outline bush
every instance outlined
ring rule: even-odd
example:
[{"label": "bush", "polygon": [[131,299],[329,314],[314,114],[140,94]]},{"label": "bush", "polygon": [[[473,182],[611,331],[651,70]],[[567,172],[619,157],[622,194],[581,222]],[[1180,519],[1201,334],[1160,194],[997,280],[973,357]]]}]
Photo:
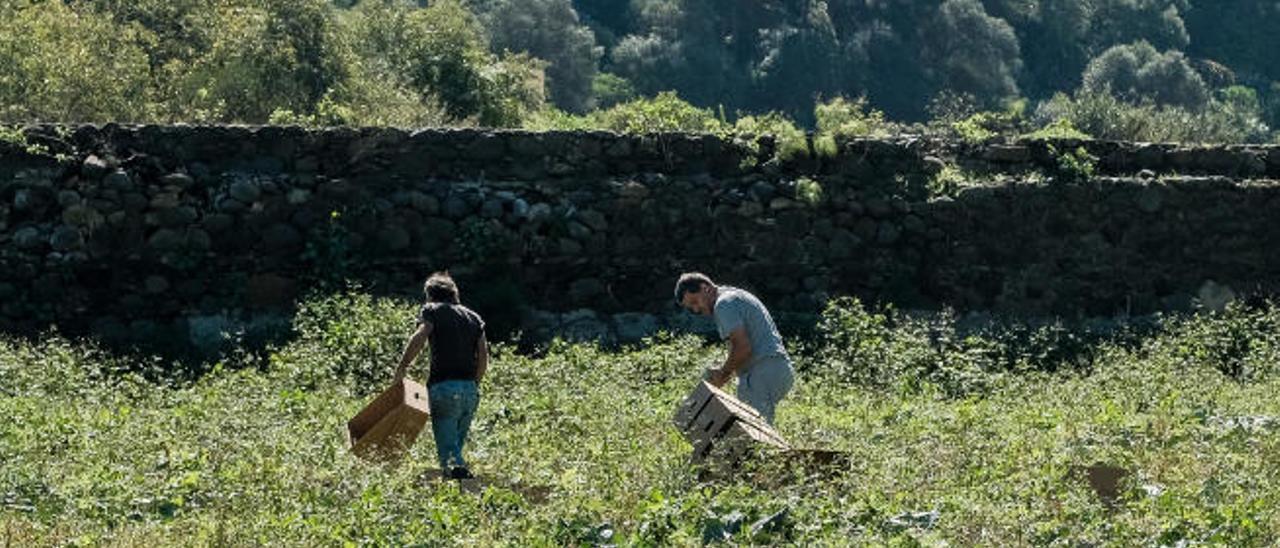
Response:
[{"label": "bush", "polygon": [[776,112],[770,112],[760,115],[750,115],[739,118],[734,124],[730,132],[736,136],[753,136],[770,135],[774,137],[776,145],[775,154],[776,158],[783,161],[808,154],[807,134],[783,114]]},{"label": "bush", "polygon": [[1206,108],[1196,112],[1173,106],[1159,106],[1148,101],[1135,104],[1126,102],[1106,93],[1092,93],[1080,91],[1073,97],[1061,93],[1037,107],[1035,119],[1046,125],[1051,121],[1065,120],[1078,130],[1097,139],[1154,142],[1225,143],[1263,142],[1269,137],[1261,131],[1265,128],[1246,107],[1242,108],[1238,95],[1227,96],[1231,103],[1214,99]]},{"label": "bush", "polygon": [[619,132],[638,134],[664,132],[717,132],[722,130],[724,125],[710,110],[698,108],[679,98],[674,91],[662,92],[650,99],[639,99],[619,104],[607,110],[590,113],[589,118],[596,127]]},{"label": "bush", "polygon": [[1093,179],[1098,158],[1089,153],[1082,145],[1070,150],[1060,151],[1055,145],[1050,144],[1047,149],[1056,159],[1054,174],[1059,182],[1070,183],[1086,183]]},{"label": "bush", "polygon": [[817,103],[814,110],[817,128],[820,133],[843,137],[869,137],[886,135],[892,131],[892,125],[886,121],[883,113],[869,107],[865,97],[849,100],[842,97],[838,97],[830,101]]}]

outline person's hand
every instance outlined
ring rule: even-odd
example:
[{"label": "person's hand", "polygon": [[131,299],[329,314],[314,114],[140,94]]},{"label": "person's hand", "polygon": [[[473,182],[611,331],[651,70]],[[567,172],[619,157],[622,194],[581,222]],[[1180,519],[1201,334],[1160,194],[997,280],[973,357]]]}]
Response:
[{"label": "person's hand", "polygon": [[723,387],[731,379],[732,374],[722,368],[713,368],[709,370],[709,378],[707,379],[709,383],[718,388]]}]

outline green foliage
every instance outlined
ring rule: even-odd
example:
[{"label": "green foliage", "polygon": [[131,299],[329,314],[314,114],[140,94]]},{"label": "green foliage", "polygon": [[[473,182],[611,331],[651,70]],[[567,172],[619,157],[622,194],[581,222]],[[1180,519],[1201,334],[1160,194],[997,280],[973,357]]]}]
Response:
[{"label": "green foliage", "polygon": [[1010,102],[1003,111],[985,111],[975,113],[963,119],[950,123],[949,129],[964,142],[971,143],[981,143],[997,136],[1015,135],[1023,131],[1026,125],[1025,114],[1026,101],[1019,100]]},{"label": "green foliage", "polygon": [[817,206],[823,203],[825,199],[825,192],[820,182],[808,177],[802,177],[796,181],[796,196],[798,200],[811,206]]},{"label": "green foliage", "polygon": [[335,383],[361,394],[377,391],[377,386],[388,379],[397,364],[404,343],[414,326],[415,309],[407,303],[384,299],[376,299],[354,288],[341,293],[310,299],[300,306],[293,325],[301,344],[273,358],[272,366],[294,386],[311,390]]},{"label": "green foliage", "polygon": [[1091,139],[1091,136],[1081,131],[1075,127],[1069,119],[1065,118],[1060,118],[1054,120],[1035,131],[1025,135],[1026,138],[1033,139],[1067,139],[1086,140]]},{"label": "green foliage", "polygon": [[1259,307],[1249,307],[1234,301],[1222,312],[1210,312],[1178,322],[1171,330],[1178,340],[1174,354],[1192,366],[1215,368],[1234,379],[1245,381],[1272,377],[1277,371],[1280,355],[1280,309],[1270,303]]},{"label": "green foliage", "polygon": [[949,196],[953,197],[957,195],[960,189],[970,185],[973,177],[953,164],[947,164],[929,181],[928,188],[930,196]]},{"label": "green foliage", "polygon": [[721,129],[722,123],[710,110],[698,108],[679,98],[675,92],[661,92],[651,99],[639,99],[619,104],[607,110],[592,113],[590,118],[597,127],[619,132],[640,134],[663,132],[713,132]]},{"label": "green foliage", "polygon": [[1089,153],[1082,145],[1075,148],[1063,151],[1059,150],[1054,144],[1048,144],[1048,150],[1056,159],[1056,166],[1053,173],[1057,181],[1068,183],[1086,183],[1092,180],[1098,158]]},{"label": "green foliage", "polygon": [[1224,143],[1262,142],[1270,136],[1260,132],[1264,127],[1249,110],[1215,100],[1199,112],[1195,112],[1173,106],[1160,106],[1150,103],[1131,104],[1108,94],[1096,94],[1081,92],[1072,97],[1060,94],[1038,108],[1035,118],[1046,120],[1068,120],[1072,126],[1097,139],[1157,142]]},{"label": "green foliage", "polygon": [[770,112],[765,114],[756,116],[751,115],[739,117],[728,132],[738,136],[749,136],[772,135],[775,140],[775,157],[782,161],[808,155],[808,143],[806,133],[783,114],[776,112]]},{"label": "green foliage", "polygon": [[502,227],[501,223],[494,219],[487,219],[471,218],[466,221],[460,229],[453,243],[453,247],[457,252],[461,263],[482,266],[490,266],[504,264],[513,243],[509,232]]},{"label": "green foliage", "polygon": [[883,113],[870,107],[865,97],[849,100],[842,97],[838,97],[829,101],[818,103],[814,108],[817,129],[820,133],[840,137],[870,137],[886,135],[892,129],[892,125],[886,121]]},{"label": "green foliage", "polygon": [[359,4],[353,14],[351,43],[360,58],[370,60],[370,75],[387,74],[399,76],[404,85],[416,91],[429,106],[437,101],[453,120],[472,120],[480,125],[504,127],[517,126],[528,112],[538,109],[543,102],[542,65],[525,55],[504,54],[500,57],[490,54],[480,24],[461,2],[454,0],[435,1],[426,8],[418,8],[392,0],[376,0]]},{"label": "green foliage", "polygon": [[0,122],[102,122],[113,121],[130,122],[148,119],[152,110],[149,67],[147,58],[148,34],[135,26],[115,24],[111,19],[79,6],[68,6],[59,1],[37,3],[18,9],[0,9],[0,80]]},{"label": "green foliage", "polygon": [[[698,546],[710,542],[761,545],[1090,545],[1197,544],[1241,546],[1270,545],[1280,534],[1280,463],[1263,457],[1276,452],[1276,315],[1273,305],[1195,317],[1165,318],[1135,341],[1086,340],[1055,324],[972,335],[947,316],[912,319],[845,301],[825,316],[828,342],[797,354],[798,382],[779,410],[778,430],[796,446],[840,450],[848,462],[813,472],[795,468],[795,459],[762,457],[731,478],[701,479],[688,461],[690,447],[670,425],[670,412],[722,350],[693,337],[658,336],[638,348],[609,353],[593,345],[553,342],[533,357],[497,344],[466,451],[481,480],[461,484],[436,480],[434,441],[424,434],[396,467],[355,460],[344,448],[345,422],[388,382],[416,310],[408,302],[348,293],[318,297],[304,304],[295,322],[299,337],[261,359],[243,353],[212,364],[203,378],[175,388],[126,371],[174,366],[145,356],[113,356],[87,344],[49,335],[35,342],[0,336],[0,414],[0,502],[0,529],[13,545],[434,545],[535,545],[593,544]],[[1127,470],[1114,501],[1104,502],[1089,486],[1084,469],[1097,463]],[[426,365],[420,362],[409,375],[420,379]]]},{"label": "green foliage", "polygon": [[596,108],[601,109],[607,109],[624,102],[637,98],[637,93],[633,86],[626,79],[611,73],[602,72],[595,75],[591,86]]},{"label": "green foliage", "polygon": [[488,32],[494,51],[524,52],[548,63],[546,70],[546,85],[551,102],[560,108],[573,112],[583,112],[591,108],[593,87],[602,50],[596,46],[594,36],[588,28],[581,24],[570,0],[490,0],[482,3],[481,17]]},{"label": "green foliage", "polygon": [[1159,52],[1147,42],[1138,42],[1133,44],[1112,47],[1090,62],[1082,77],[1082,89],[1085,93],[1098,94],[1108,93],[1132,102],[1150,100],[1159,105],[1171,105],[1196,110],[1208,102],[1209,90],[1202,78],[1189,64],[1183,55],[1176,51]]}]

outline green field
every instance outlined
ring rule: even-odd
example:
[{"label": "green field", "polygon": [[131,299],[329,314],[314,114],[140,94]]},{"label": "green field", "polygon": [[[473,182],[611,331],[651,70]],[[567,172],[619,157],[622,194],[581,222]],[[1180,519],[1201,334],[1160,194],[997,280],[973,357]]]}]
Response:
[{"label": "green field", "polygon": [[[414,311],[411,303],[344,293],[307,302],[297,316],[293,341],[261,353],[240,352],[217,363],[181,363],[117,355],[52,335],[36,341],[0,340],[0,539],[5,546],[80,545],[431,545],[695,545],[720,540],[736,544],[863,545],[1273,545],[1280,540],[1280,378],[1280,313],[1271,305],[1195,317],[1159,319],[1147,329],[1086,338],[1061,325],[963,333],[947,315],[913,320],[894,312],[870,312],[849,299],[833,303],[816,336],[796,348],[798,385],[779,411],[779,430],[797,446],[845,450],[848,466],[810,474],[767,459],[729,479],[704,480],[688,463],[690,447],[670,424],[673,409],[722,350],[693,337],[660,337],[638,348],[614,350],[558,342],[530,356],[497,346],[467,453],[482,480],[464,485],[435,479],[434,445],[426,435],[398,467],[380,467],[356,460],[343,449],[343,424],[389,379]],[[1103,464],[1127,470],[1114,499],[1104,500],[1087,484],[1084,468]]]}]

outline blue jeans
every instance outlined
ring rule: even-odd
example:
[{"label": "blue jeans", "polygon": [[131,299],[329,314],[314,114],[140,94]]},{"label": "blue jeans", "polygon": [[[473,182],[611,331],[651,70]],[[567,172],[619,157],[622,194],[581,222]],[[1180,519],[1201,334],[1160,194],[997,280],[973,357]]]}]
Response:
[{"label": "blue jeans", "polygon": [[776,406],[790,390],[794,382],[794,370],[788,359],[781,357],[770,357],[753,364],[738,376],[737,397],[757,410],[771,426],[774,422]]},{"label": "blue jeans", "polygon": [[437,449],[440,466],[446,472],[453,467],[466,467],[463,456],[463,449],[471,423],[478,405],[479,394],[476,382],[472,381],[455,380],[442,382],[429,386],[428,391],[433,433]]}]

